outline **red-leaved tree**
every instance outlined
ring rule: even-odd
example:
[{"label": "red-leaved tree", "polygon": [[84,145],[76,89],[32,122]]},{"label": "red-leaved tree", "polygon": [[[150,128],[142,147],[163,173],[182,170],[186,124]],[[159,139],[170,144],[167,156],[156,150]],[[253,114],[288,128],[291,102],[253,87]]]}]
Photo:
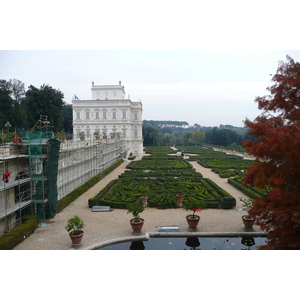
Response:
[{"label": "red-leaved tree", "polygon": [[254,200],[252,209],[248,213],[255,218],[257,224],[262,229],[268,231],[268,242],[266,246],[262,246],[261,249],[300,249],[300,63],[294,61],[291,57],[287,56],[287,62],[279,62],[277,72],[272,79],[275,84],[267,88],[271,95],[260,97],[256,97],[255,102],[258,102],[258,108],[264,111],[253,122],[247,119],[244,124],[251,129],[249,134],[258,138],[254,141],[248,140],[244,142],[244,146],[247,152],[257,157],[254,163],[243,179],[244,182],[257,187],[269,189],[267,196]]}]

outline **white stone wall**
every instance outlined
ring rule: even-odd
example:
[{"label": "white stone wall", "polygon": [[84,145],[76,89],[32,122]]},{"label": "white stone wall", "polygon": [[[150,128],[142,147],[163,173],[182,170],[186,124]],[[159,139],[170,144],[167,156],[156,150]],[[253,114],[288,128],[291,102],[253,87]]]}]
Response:
[{"label": "white stone wall", "polygon": [[[139,156],[143,155],[142,122],[142,102],[133,102],[129,99],[124,99],[125,91],[120,82],[119,86],[100,86],[92,84],[92,96],[93,100],[72,100],[73,112],[73,132],[79,141],[79,133],[83,132],[87,138],[93,137],[95,132],[99,132],[102,137],[106,136],[110,137],[117,134],[125,139],[126,143],[134,155]],[[107,93],[107,100],[101,100],[104,94]],[[99,93],[100,100],[95,100],[98,96],[94,93]],[[116,99],[113,97],[120,97]]]},{"label": "white stone wall", "polygon": [[92,100],[99,100],[118,99],[124,99],[125,97],[125,91],[123,86],[119,85],[93,85],[92,83],[92,89],[91,87],[92,93]]}]

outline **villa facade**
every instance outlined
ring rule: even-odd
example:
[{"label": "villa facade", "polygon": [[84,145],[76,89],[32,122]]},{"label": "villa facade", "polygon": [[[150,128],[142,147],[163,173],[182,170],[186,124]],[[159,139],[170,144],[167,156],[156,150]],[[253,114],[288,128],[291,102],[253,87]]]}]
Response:
[{"label": "villa facade", "polygon": [[83,135],[88,138],[99,136],[103,139],[112,139],[116,137],[120,137],[125,140],[126,148],[129,155],[130,151],[134,156],[141,156],[143,152],[142,123],[142,102],[132,102],[129,98],[125,100],[125,88],[121,85],[121,81],[119,81],[119,85],[96,85],[92,81],[92,100],[72,100],[73,114],[73,133],[78,138]]}]

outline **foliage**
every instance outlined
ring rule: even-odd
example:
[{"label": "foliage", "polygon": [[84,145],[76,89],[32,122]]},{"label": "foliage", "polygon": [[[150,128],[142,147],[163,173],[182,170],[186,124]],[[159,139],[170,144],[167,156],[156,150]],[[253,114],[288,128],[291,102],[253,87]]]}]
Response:
[{"label": "foliage", "polygon": [[63,104],[62,115],[63,119],[62,123],[62,127],[65,131],[66,133],[71,134],[73,131],[73,116],[72,105],[64,102]]},{"label": "foliage", "polygon": [[213,130],[206,132],[205,137],[205,143],[221,146],[228,146],[234,143],[235,143],[239,144],[244,138],[244,137],[229,129],[220,129],[214,128]]},{"label": "foliage", "polygon": [[63,93],[58,90],[53,89],[51,86],[45,84],[38,89],[30,85],[27,91],[25,93],[25,84],[19,80],[15,79],[7,80],[0,80],[0,128],[4,128],[4,124],[9,121],[11,125],[11,130],[16,127],[25,128],[32,128],[39,119],[41,115],[47,115],[53,127],[54,132],[63,129],[68,133],[72,133],[72,105],[68,104],[63,101]]},{"label": "foliage", "polygon": [[252,207],[253,203],[253,199],[249,198],[248,199],[240,197],[239,196],[239,200],[243,203],[243,208],[244,206],[247,210],[248,212]]},{"label": "foliage", "polygon": [[180,127],[190,125],[185,121],[155,121],[151,120],[151,121],[144,120],[143,123],[143,125],[147,126],[151,126],[156,127],[156,126],[161,127]]},{"label": "foliage", "polygon": [[28,127],[31,129],[40,118],[40,115],[48,116],[48,120],[49,120],[54,132],[57,132],[61,127],[63,118],[62,116],[63,104],[63,100],[64,94],[60,91],[55,89],[48,85],[43,84],[39,89],[31,85],[29,87],[26,93],[26,106],[28,109]]},{"label": "foliage", "polygon": [[268,193],[268,189],[264,189],[264,190],[258,188],[254,186],[250,186],[249,184],[245,184],[242,180],[243,176],[235,176],[237,177],[227,179],[229,184],[230,184],[241,191],[246,195],[252,199],[255,199],[260,198],[264,196]]},{"label": "foliage", "polygon": [[256,199],[253,203],[253,207],[249,212],[251,216],[255,217],[257,225],[260,225],[261,229],[269,231],[268,244],[263,248],[270,249],[300,249],[300,158],[299,160],[300,139],[300,63],[294,61],[291,57],[287,56],[287,62],[280,62],[276,73],[271,80],[275,83],[266,89],[270,92],[270,95],[255,98],[255,100],[258,104],[258,108],[264,111],[254,121],[246,120],[245,124],[252,130],[248,133],[257,139],[254,141],[249,140],[244,142],[247,152],[257,157],[257,159],[244,178],[244,182],[262,188],[269,186],[272,188],[266,196]]},{"label": "foliage", "polygon": [[199,200],[205,201],[207,207],[216,208],[220,206],[225,209],[232,208],[236,203],[235,199],[209,179],[203,178],[201,174],[196,172],[189,163],[183,164],[184,160],[175,156],[168,156],[164,154],[166,150],[164,147],[155,147],[159,150],[156,153],[154,147],[146,148],[153,153],[151,156],[146,156],[140,161],[134,161],[127,165],[129,168],[131,163],[132,171],[126,171],[116,180],[112,181],[94,197],[89,200],[89,207],[96,205],[109,205],[115,208],[126,208],[128,203],[135,202],[137,198],[144,196],[148,196],[148,206],[155,207],[162,209],[167,208],[177,208],[177,202],[176,194],[181,193]]},{"label": "foliage", "polygon": [[144,209],[143,205],[142,205],[140,200],[138,200],[132,203],[129,203],[127,206],[127,211],[128,209],[127,213],[132,213],[133,216],[135,220],[138,220],[140,218],[139,214],[144,211]]},{"label": "foliage", "polygon": [[27,215],[22,218],[23,223],[1,237],[0,238],[0,250],[10,250],[12,249],[20,243],[27,237],[31,235],[36,229],[38,225],[39,221],[39,217],[36,215]]},{"label": "foliage", "polygon": [[82,219],[78,216],[77,215],[71,218],[67,221],[67,226],[66,224],[65,229],[69,232],[70,232],[75,235],[76,235],[80,234],[80,231],[84,228],[85,224]]},{"label": "foliage", "polygon": [[15,80],[4,81],[6,80],[0,80],[0,128],[6,129],[4,125],[7,121],[11,124],[11,129],[16,126],[20,126],[26,122],[26,110],[22,104],[24,97],[24,84],[18,80],[14,79]]},{"label": "foliage", "polygon": [[134,161],[130,162],[127,166],[128,169],[143,170],[147,169],[151,170],[156,169],[154,170],[162,169],[160,170],[167,169],[165,170],[174,169],[181,169],[192,168],[192,167],[189,162],[185,161],[181,159],[168,159],[162,160],[155,158],[157,159],[147,159],[147,158],[140,161]]},{"label": "foliage", "polygon": [[194,197],[186,197],[184,201],[183,206],[184,210],[188,211],[189,210],[193,212],[193,216],[194,216],[196,211],[200,212],[205,206],[205,202]]},{"label": "foliage", "polygon": [[196,131],[192,132],[192,142],[195,144],[199,144],[197,145],[201,144],[200,145],[204,143],[205,139],[205,135],[204,132],[203,132],[199,130],[200,131]]},{"label": "foliage", "polygon": [[13,135],[14,137],[13,133],[7,133],[2,135],[2,133],[0,133],[0,143],[3,144],[8,143],[13,141]]}]

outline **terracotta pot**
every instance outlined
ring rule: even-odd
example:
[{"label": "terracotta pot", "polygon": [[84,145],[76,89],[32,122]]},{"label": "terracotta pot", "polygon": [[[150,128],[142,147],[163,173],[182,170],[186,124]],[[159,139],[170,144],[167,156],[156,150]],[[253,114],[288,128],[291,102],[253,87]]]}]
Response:
[{"label": "terracotta pot", "polygon": [[253,227],[252,227],[254,223],[255,219],[254,221],[254,218],[253,218],[248,215],[243,215],[242,218],[243,222],[245,227],[244,228],[245,231],[253,231]]},{"label": "terracotta pot", "polygon": [[177,196],[176,194],[177,199],[177,203],[178,207],[182,207],[183,203],[183,202],[185,195],[178,194]]},{"label": "terracotta pot", "polygon": [[80,230],[79,229],[80,233],[78,234],[73,234],[73,232],[70,232],[69,235],[72,241],[72,245],[73,244],[77,245],[81,243],[84,233],[84,231]]},{"label": "terracotta pot", "polygon": [[85,140],[85,137],[80,137],[80,140],[83,141]]},{"label": "terracotta pot", "polygon": [[144,219],[140,218],[137,220],[133,218],[133,219],[130,220],[130,223],[134,233],[140,233],[144,223]]},{"label": "terracotta pot", "polygon": [[101,138],[99,136],[95,136],[95,139],[98,140]]},{"label": "terracotta pot", "polygon": [[147,205],[148,197],[144,196],[140,197],[140,198],[144,207]]},{"label": "terracotta pot", "polygon": [[200,216],[196,215],[192,216],[194,215],[187,215],[186,218],[188,224],[190,229],[191,229],[195,230],[200,220]]}]

